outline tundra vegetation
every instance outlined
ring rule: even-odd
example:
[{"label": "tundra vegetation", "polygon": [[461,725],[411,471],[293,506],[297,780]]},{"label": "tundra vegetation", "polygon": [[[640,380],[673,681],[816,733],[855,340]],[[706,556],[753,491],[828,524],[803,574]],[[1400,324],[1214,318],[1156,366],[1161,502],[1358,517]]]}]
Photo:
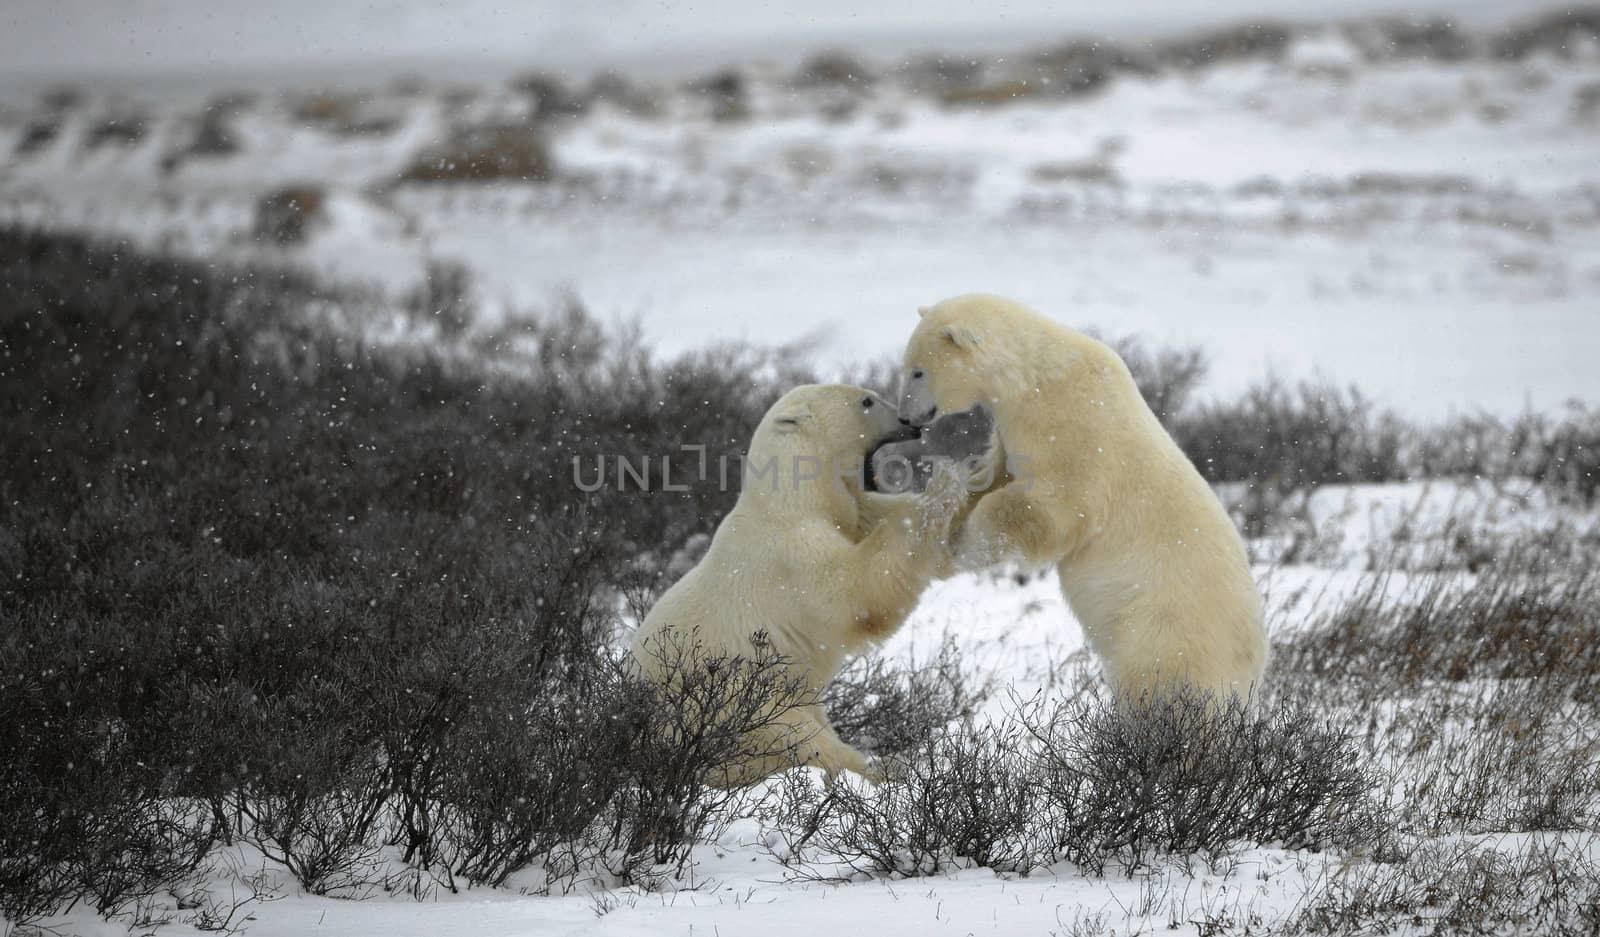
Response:
[{"label": "tundra vegetation", "polygon": [[[707,484],[676,491],[577,490],[573,456],[659,457],[689,443],[737,453],[769,403],[791,384],[826,376],[794,352],[732,345],[665,358],[566,300],[487,330],[438,327],[430,298],[396,308],[280,270],[199,264],[70,236],[0,229],[0,914],[18,929],[79,905],[129,922],[158,916],[228,930],[238,909],[197,886],[231,870],[248,897],[265,887],[249,865],[227,865],[245,848],[313,893],[349,897],[521,884],[539,890],[658,885],[693,871],[694,852],[740,818],[762,823],[770,850],[799,878],[916,877],[977,865],[1020,877],[1050,867],[1109,877],[1176,862],[1214,869],[1254,846],[1338,857],[1286,919],[1261,923],[1226,905],[1207,911],[1212,928],[1353,934],[1397,927],[1577,932],[1600,927],[1600,607],[1594,531],[1573,527],[1522,537],[1377,544],[1355,590],[1297,603],[1294,620],[1274,622],[1271,675],[1252,706],[1217,712],[1171,699],[1112,703],[1083,661],[1064,661],[1048,693],[1016,699],[949,645],[918,667],[870,657],[849,668],[824,699],[842,736],[883,756],[894,780],[872,789],[794,771],[761,788],[727,791],[714,781],[755,720],[770,718],[782,662],[758,656],[689,669],[661,689],[638,684],[620,664],[624,627],[686,566],[684,550],[708,535],[737,493]],[[1579,406],[1562,415],[1411,425],[1350,388],[1269,381],[1230,401],[1204,396],[1201,353],[1121,341],[1144,394],[1206,476],[1228,495],[1264,566],[1307,556],[1316,544],[1301,534],[1313,493],[1330,485],[1469,477],[1533,493],[1582,517],[1600,489],[1600,414]],[[361,324],[399,315],[422,340],[376,339]],[[847,63],[818,63],[814,81],[856,79]],[[452,284],[450,303],[470,303],[470,284]]]}]

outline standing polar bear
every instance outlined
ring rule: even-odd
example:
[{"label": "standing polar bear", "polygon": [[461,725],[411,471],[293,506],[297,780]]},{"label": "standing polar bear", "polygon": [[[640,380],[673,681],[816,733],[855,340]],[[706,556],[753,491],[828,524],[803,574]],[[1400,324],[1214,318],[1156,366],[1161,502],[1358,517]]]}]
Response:
[{"label": "standing polar bear", "polygon": [[992,406],[1007,470],[977,501],[954,536],[956,567],[971,570],[1010,560],[1033,566],[1057,563],[1062,591],[1116,693],[1133,695],[1183,685],[1214,694],[1247,697],[1264,672],[1266,652],[1262,607],[1241,537],[1213,492],[1146,405],[1123,360],[1107,346],[1001,297],[976,294],[957,297],[926,309],[906,348],[899,409],[902,420],[917,426],[980,402]]},{"label": "standing polar bear", "polygon": [[957,473],[941,468],[923,494],[903,498],[897,514],[859,538],[861,468],[868,453],[885,439],[905,436],[894,407],[863,388],[841,385],[805,385],[789,391],[766,414],[754,434],[746,458],[744,484],[735,508],[723,519],[704,558],[658,600],[637,631],[631,649],[632,660],[645,677],[661,685],[680,678],[686,650],[694,658],[758,658],[770,650],[782,658],[803,704],[794,708],[774,700],[775,721],[749,743],[746,763],[726,766],[730,786],[750,783],[797,764],[822,767],[831,777],[846,769],[878,780],[864,755],[837,738],[816,698],[854,653],[895,633],[942,564],[953,520],[969,494]]}]

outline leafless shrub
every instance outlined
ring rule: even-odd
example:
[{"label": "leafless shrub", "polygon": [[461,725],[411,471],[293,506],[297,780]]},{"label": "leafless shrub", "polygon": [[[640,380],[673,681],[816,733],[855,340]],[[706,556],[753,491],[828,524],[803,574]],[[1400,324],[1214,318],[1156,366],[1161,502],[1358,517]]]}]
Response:
[{"label": "leafless shrub", "polygon": [[291,116],[299,122],[320,125],[336,126],[353,121],[361,106],[361,99],[359,95],[326,91],[320,91],[302,96],[291,103]]},{"label": "leafless shrub", "polygon": [[1369,574],[1351,596],[1308,624],[1307,628],[1281,638],[1274,650],[1274,670],[1347,685],[1380,685],[1391,690],[1414,690],[1432,681],[1501,680],[1537,680],[1567,688],[1588,700],[1600,684],[1600,617],[1596,597],[1600,582],[1589,564],[1572,566],[1529,549],[1513,547],[1476,578],[1464,578],[1454,570],[1442,569],[1409,576],[1382,570]]},{"label": "leafless shrub", "polygon": [[261,904],[277,900],[272,892],[269,874],[265,868],[250,873],[235,860],[223,859],[219,870],[226,880],[227,894],[223,894],[212,888],[196,888],[192,892],[182,886],[172,889],[180,914],[182,922],[202,932],[230,935],[243,933],[251,909]]},{"label": "leafless shrub", "polygon": [[108,146],[130,147],[136,145],[143,140],[148,129],[147,120],[142,115],[132,114],[106,116],[87,130],[84,139],[84,148],[92,150]]},{"label": "leafless shrub", "polygon": [[251,755],[237,786],[224,799],[239,818],[237,835],[286,868],[311,893],[359,896],[375,882],[370,866],[381,842],[377,834],[389,794],[379,748],[367,725],[351,716],[362,709],[350,695],[357,692],[352,681],[315,680],[265,698],[239,688],[212,696],[205,715],[232,728],[240,748]]},{"label": "leafless shrub", "polygon": [[647,725],[630,760],[627,785],[619,791],[607,840],[622,854],[624,866],[616,870],[631,878],[653,867],[677,872],[688,862],[692,846],[711,837],[731,816],[731,808],[742,801],[747,786],[797,762],[796,750],[810,739],[791,716],[816,705],[816,700],[791,671],[789,662],[760,640],[754,653],[744,657],[707,653],[695,635],[668,634],[638,652],[652,660]]},{"label": "leafless shrub", "polygon": [[[1600,699],[1600,665],[1596,659],[1596,579],[1590,567],[1511,546],[1475,576],[1445,568],[1413,574],[1374,572],[1346,598],[1300,628],[1284,632],[1274,641],[1271,691],[1364,724],[1362,746],[1389,774],[1386,813],[1401,831],[1419,836],[1591,829],[1600,821],[1600,738],[1588,714]],[[1374,698],[1388,701],[1379,711],[1371,707]]]},{"label": "leafless shrub", "polygon": [[265,195],[257,203],[254,222],[254,237],[279,245],[294,245],[306,240],[316,224],[320,223],[326,214],[326,192],[318,186],[302,185],[288,187]]},{"label": "leafless shrub", "polygon": [[29,122],[23,130],[15,144],[14,153],[18,156],[25,156],[45,149],[57,140],[60,134],[61,126],[59,119],[51,118],[44,118]]},{"label": "leafless shrub", "polygon": [[1555,10],[1508,28],[1491,40],[1491,49],[1497,57],[1508,60],[1519,61],[1537,52],[1545,52],[1566,59],[1572,58],[1583,41],[1600,41],[1600,9],[1590,6]]},{"label": "leafless shrub", "polygon": [[68,672],[19,668],[29,643],[18,634],[37,625],[25,611],[7,621],[17,631],[0,638],[0,659],[8,663],[0,676],[0,813],[0,915],[18,926],[82,902],[107,916],[131,909],[194,869],[214,844],[214,829],[203,812],[174,797],[167,766],[159,762],[164,750],[135,718],[120,710],[124,700],[106,692],[107,671],[132,664],[126,657]]},{"label": "leafless shrub", "polygon": [[1015,65],[992,68],[987,82],[978,83],[979,64],[955,74],[959,81],[938,71],[922,70],[922,86],[930,85],[948,106],[989,107],[1045,97],[1073,97],[1102,89],[1123,75],[1154,75],[1167,68],[1195,70],[1237,60],[1281,57],[1292,39],[1292,32],[1280,23],[1255,22],[1154,43],[1143,49],[1103,39],[1078,39],[1034,53]]},{"label": "leafless shrub", "polygon": [[683,870],[694,846],[715,836],[745,797],[744,783],[792,759],[792,746],[804,741],[788,732],[785,716],[801,703],[785,662],[765,650],[747,658],[705,655],[695,644],[674,641],[661,646],[655,681],[646,682],[607,661],[578,662],[580,668],[538,686],[532,696],[482,699],[449,718],[436,740],[413,734],[413,745],[425,747],[426,764],[400,751],[413,768],[397,780],[397,806],[408,861],[440,872],[452,889],[457,881],[496,886],[528,866],[543,867],[548,888],[567,888],[579,880],[611,877],[647,886]]},{"label": "leafless shrub", "polygon": [[853,89],[863,89],[871,86],[875,81],[875,73],[865,63],[842,51],[824,51],[811,56],[798,67],[794,76],[794,82],[797,87],[843,87]]},{"label": "leafless shrub", "polygon": [[1029,174],[1036,181],[1047,183],[1069,182],[1099,185],[1116,185],[1121,183],[1121,177],[1113,164],[1105,159],[1097,157],[1091,159],[1060,161],[1037,164],[1031,168]]},{"label": "leafless shrub", "polygon": [[532,98],[531,115],[533,120],[542,122],[582,116],[588,111],[592,100],[591,94],[570,83],[560,75],[548,72],[528,72],[513,79],[512,88]]},{"label": "leafless shrub", "polygon": [[1359,754],[1350,731],[1316,711],[1297,705],[1265,706],[1258,712],[1235,700],[1223,705],[1209,698],[1181,691],[1114,701],[1087,695],[1027,714],[1026,724],[1040,747],[1040,782],[1051,810],[1055,844],[1061,856],[1089,871],[1100,872],[1109,862],[1135,869],[1162,855],[1199,853],[1215,859],[1240,841],[1304,848],[1367,845],[1378,834],[1374,775]]},{"label": "leafless shrub", "polygon": [[1560,694],[1538,684],[1497,686],[1477,692],[1431,692],[1393,702],[1393,713],[1370,731],[1375,749],[1387,756],[1395,776],[1393,800],[1387,813],[1408,831],[1427,836],[1515,832],[1584,831],[1600,825],[1600,736]]},{"label": "leafless shrub", "polygon": [[1215,861],[1242,843],[1300,848],[1368,848],[1385,835],[1378,816],[1379,779],[1350,732],[1307,704],[1283,701],[1257,711],[1184,692],[1115,701],[1092,691],[1051,706],[1031,701],[1014,718],[981,728],[959,727],[889,763],[890,780],[877,788],[820,787],[808,778],[787,778],[772,816],[778,857],[805,876],[934,874],[971,864],[1022,874],[1039,865],[1064,859],[1095,875],[1112,865],[1135,870],[1166,856],[1200,855]]},{"label": "leafless shrub", "polygon": [[1406,60],[1420,60],[1450,62],[1463,61],[1476,55],[1480,48],[1478,39],[1448,19],[1436,17],[1387,17],[1346,25],[1345,34],[1368,61],[1380,62]]},{"label": "leafless shrub", "polygon": [[1439,173],[1405,173],[1369,171],[1355,174],[1349,180],[1346,191],[1354,195],[1371,195],[1388,196],[1420,194],[1438,196],[1473,192],[1478,186],[1469,176]]},{"label": "leafless shrub", "polygon": [[174,172],[190,159],[214,159],[229,156],[238,152],[241,146],[230,122],[229,111],[209,106],[207,110],[195,122],[193,133],[188,141],[162,157],[161,167],[164,172]]},{"label": "leafless shrub", "polygon": [[985,72],[986,64],[981,58],[966,56],[952,56],[939,54],[910,59],[895,66],[892,73],[905,84],[913,94],[939,96],[956,89],[976,85]]},{"label": "leafless shrub", "polygon": [[1128,367],[1144,399],[1154,413],[1167,425],[1187,409],[1196,390],[1209,372],[1209,362],[1203,350],[1194,346],[1175,347],[1153,346],[1137,336],[1127,336],[1107,342]]},{"label": "leafless shrub", "polygon": [[1349,864],[1335,870],[1315,888],[1290,925],[1294,932],[1336,935],[1383,934],[1402,928],[1433,934],[1554,933],[1589,934],[1600,924],[1600,872],[1586,846],[1552,838],[1537,838],[1522,844],[1467,841],[1429,843],[1410,850],[1394,862]]},{"label": "leafless shrub", "polygon": [[663,100],[659,90],[646,84],[634,81],[617,72],[608,70],[600,72],[591,81],[586,94],[597,103],[609,104],[632,116],[640,118],[652,118],[660,116],[663,109]]},{"label": "leafless shrub", "polygon": [[349,136],[380,136],[392,132],[401,122],[397,114],[376,109],[372,98],[366,94],[325,90],[301,96],[290,103],[291,115],[295,120],[331,133]]},{"label": "leafless shrub", "polygon": [[531,124],[507,124],[460,129],[452,140],[422,153],[400,174],[401,181],[431,183],[470,181],[477,182],[515,180],[541,182],[553,178],[555,166],[542,132]]},{"label": "leafless shrub", "polygon": [[[666,552],[710,529],[736,496],[713,485],[645,498],[598,492],[581,499],[570,485],[574,441],[607,453],[671,453],[687,439],[734,452],[800,366],[785,352],[730,347],[666,362],[598,324],[575,302],[538,323],[531,367],[505,379],[444,349],[389,355],[304,325],[308,309],[348,301],[292,273],[193,264],[75,238],[0,229],[0,311],[0,342],[15,353],[1,363],[5,523],[0,528],[0,752],[0,906],[13,923],[82,901],[109,905],[158,881],[181,881],[212,839],[258,843],[315,889],[355,895],[387,886],[366,860],[391,840],[418,861],[440,828],[406,821],[405,802],[436,803],[441,791],[488,814],[497,797],[513,798],[541,761],[506,762],[531,712],[555,714],[523,743],[549,743],[547,765],[584,765],[555,729],[574,724],[598,747],[608,739],[572,701],[576,678],[599,667],[615,624],[612,591],[652,549]],[[614,859],[649,874],[657,846],[676,859],[717,818],[673,793],[697,783],[692,755],[674,755],[665,730],[649,736],[649,774],[618,773],[629,796],[608,802],[591,856],[622,835]],[[529,813],[507,822],[508,839],[541,821]]]},{"label": "leafless shrub", "polygon": [[1242,481],[1287,492],[1328,484],[1402,479],[1409,476],[1402,459],[1405,425],[1392,415],[1376,408],[1358,389],[1303,383],[1293,388],[1276,379],[1253,385],[1239,400],[1228,403],[1209,403],[1171,420],[1168,429],[1208,481]]},{"label": "leafless shrub", "polygon": [[1291,30],[1283,24],[1272,22],[1250,22],[1158,43],[1155,50],[1156,58],[1164,64],[1189,69],[1208,67],[1219,63],[1258,58],[1278,58],[1286,51],[1293,37]]},{"label": "leafless shrub", "polygon": [[[446,880],[498,884],[511,874],[546,857],[561,837],[585,830],[620,779],[619,760],[631,747],[636,731],[626,709],[631,696],[604,649],[614,622],[610,610],[596,597],[611,569],[606,537],[572,516],[538,535],[536,552],[499,570],[491,566],[467,598],[432,595],[408,602],[407,617],[396,623],[394,640],[407,651],[386,659],[361,682],[369,687],[368,710],[382,751],[393,843],[403,848],[403,859]],[[511,567],[538,570],[526,585],[509,591],[495,584]]]},{"label": "leafless shrub", "polygon": [[[1320,485],[1451,477],[1484,478],[1499,482],[1524,478],[1587,506],[1600,501],[1600,411],[1575,401],[1560,415],[1526,414],[1509,421],[1489,415],[1462,417],[1437,427],[1417,426],[1376,405],[1357,389],[1307,381],[1293,386],[1275,377],[1254,384],[1235,400],[1195,402],[1208,369],[1204,353],[1197,348],[1153,346],[1131,335],[1108,342],[1125,360],[1147,402],[1204,476],[1213,483],[1246,482],[1239,504],[1241,525],[1251,536],[1260,536]],[[1446,178],[1419,181],[1371,177],[1360,183],[1369,186],[1456,185]]]},{"label": "leafless shrub", "polygon": [[1096,90],[1109,83],[1120,73],[1152,74],[1159,67],[1154,57],[1142,51],[1109,41],[1081,39],[1033,54],[1030,66],[1036,75],[1059,94],[1076,95]]},{"label": "leafless shrub", "polygon": [[947,107],[984,108],[999,107],[1048,95],[1052,89],[1046,81],[1037,78],[1013,77],[999,79],[988,83],[958,86],[946,90],[940,94],[940,101]]},{"label": "leafless shrub", "polygon": [[438,780],[431,797],[415,805],[407,823],[426,837],[428,848],[413,859],[428,868],[437,863],[454,878],[497,887],[516,871],[549,859],[559,848],[580,842],[601,819],[626,777],[645,714],[635,687],[596,675],[566,686],[548,685],[535,699],[520,704],[492,701],[446,737],[436,755]]},{"label": "leafless shrub", "polygon": [[690,83],[689,88],[692,92],[706,99],[710,103],[712,120],[723,123],[733,123],[748,119],[750,115],[749,88],[745,75],[734,69],[724,69]]},{"label": "leafless shrub", "polygon": [[1415,454],[1419,473],[1431,476],[1456,475],[1502,480],[1525,477],[1589,506],[1600,500],[1600,410],[1574,401],[1560,417],[1526,413],[1508,422],[1489,415],[1463,417],[1423,435]]},{"label": "leafless shrub", "polygon": [[458,338],[467,332],[471,325],[477,308],[474,301],[472,273],[466,265],[455,261],[431,260],[427,263],[423,281],[407,300],[407,304],[419,320],[436,322],[441,332],[446,339]]},{"label": "leafless shrub", "polygon": [[884,756],[905,755],[938,739],[955,721],[970,719],[989,696],[990,687],[977,683],[964,667],[957,644],[948,634],[931,661],[908,667],[891,658],[876,654],[859,657],[841,672],[826,690],[823,702],[835,731],[852,746]]},{"label": "leafless shrub", "polygon": [[183,152],[190,156],[215,157],[231,155],[239,151],[240,145],[224,114],[214,111],[209,111],[199,122],[194,136]]},{"label": "leafless shrub", "polygon": [[909,754],[890,760],[891,782],[867,789],[844,783],[824,787],[808,776],[788,779],[778,819],[786,841],[782,860],[811,877],[835,877],[842,874],[907,877],[941,874],[953,869],[975,866],[1024,875],[1047,858],[1050,849],[1039,820],[1040,797],[1019,725],[952,728]]},{"label": "leafless shrub", "polygon": [[876,391],[886,399],[892,402],[896,400],[901,365],[897,358],[885,355],[881,357],[853,362],[841,369],[835,379],[841,382],[863,387]]},{"label": "leafless shrub", "polygon": [[[792,356],[729,347],[664,364],[597,325],[575,302],[532,329],[536,375],[505,386],[437,357],[363,357],[316,333],[285,332],[305,356],[280,365],[260,352],[263,336],[322,293],[286,274],[218,271],[63,239],[0,231],[0,309],[52,308],[51,317],[0,315],[0,337],[27,366],[0,367],[7,401],[0,543],[0,752],[0,909],[15,923],[81,900],[113,911],[187,875],[215,836],[255,841],[321,889],[361,894],[365,860],[390,836],[441,875],[492,881],[531,863],[557,878],[597,870],[641,883],[676,870],[745,803],[727,766],[786,755],[788,746],[750,743],[789,688],[764,682],[762,661],[688,669],[659,688],[609,683],[600,665],[617,589],[642,553],[674,551],[731,503],[726,492],[588,503],[571,513],[561,486],[575,437],[630,452],[664,450],[686,439],[737,447],[782,385],[804,379]],[[1475,578],[1380,577],[1276,643],[1272,682],[1254,714],[1117,707],[1091,695],[1030,716],[1031,735],[956,727],[982,697],[944,657],[908,673],[866,660],[829,695],[840,730],[902,756],[900,777],[877,790],[822,789],[803,771],[780,782],[800,787],[778,832],[809,862],[829,852],[866,874],[911,874],[978,863],[1019,872],[1065,857],[1091,871],[1247,841],[1364,849],[1381,828],[1372,882],[1350,878],[1317,896],[1307,924],[1334,931],[1389,923],[1530,930],[1595,926],[1594,872],[1573,856],[1407,854],[1397,843],[1420,837],[1592,830],[1598,821],[1595,581],[1578,546],[1504,544],[1487,551]],[[1271,478],[1289,451],[1312,477],[1347,477],[1386,445],[1371,414],[1335,447],[1257,447],[1259,439],[1318,438],[1342,411],[1241,406],[1241,433],[1209,451],[1248,478]],[[1468,447],[1429,450],[1435,470],[1524,474],[1582,498],[1593,420],[1509,432],[1487,421]],[[1182,424],[1192,374],[1176,366],[1140,385]],[[644,592],[681,567],[652,565]],[[431,811],[421,821],[402,812],[408,796]],[[1409,470],[1407,446],[1382,472]]]}]

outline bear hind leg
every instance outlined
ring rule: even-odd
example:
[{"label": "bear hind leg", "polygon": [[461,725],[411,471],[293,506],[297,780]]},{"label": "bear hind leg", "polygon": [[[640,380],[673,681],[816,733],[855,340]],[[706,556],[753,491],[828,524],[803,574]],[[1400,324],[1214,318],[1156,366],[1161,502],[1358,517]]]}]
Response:
[{"label": "bear hind leg", "polygon": [[819,707],[805,706],[779,715],[769,724],[753,731],[745,743],[746,754],[739,762],[726,768],[719,786],[728,788],[751,786],[783,771],[802,766],[822,768],[830,785],[843,771],[852,771],[875,783],[883,780],[881,771],[862,753],[849,745],[837,736]]}]

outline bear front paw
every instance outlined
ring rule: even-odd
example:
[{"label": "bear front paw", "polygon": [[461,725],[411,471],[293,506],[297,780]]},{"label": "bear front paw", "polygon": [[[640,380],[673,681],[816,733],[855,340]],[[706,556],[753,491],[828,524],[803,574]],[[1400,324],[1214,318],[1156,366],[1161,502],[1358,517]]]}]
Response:
[{"label": "bear front paw", "polygon": [[823,770],[827,784],[831,786],[840,775],[847,771],[872,780],[872,783],[880,783],[871,777],[873,771],[872,762],[860,752],[846,745],[840,743],[832,748],[816,751],[806,763]]},{"label": "bear front paw", "polygon": [[959,465],[948,460],[938,460],[933,469],[933,474],[926,489],[919,497],[919,512],[921,516],[920,534],[943,541],[948,539],[953,522],[968,494],[966,475]]},{"label": "bear front paw", "polygon": [[953,563],[958,572],[979,572],[997,566],[1010,559],[1006,538],[987,539],[973,536],[970,528],[966,528],[956,538],[952,547]]}]

